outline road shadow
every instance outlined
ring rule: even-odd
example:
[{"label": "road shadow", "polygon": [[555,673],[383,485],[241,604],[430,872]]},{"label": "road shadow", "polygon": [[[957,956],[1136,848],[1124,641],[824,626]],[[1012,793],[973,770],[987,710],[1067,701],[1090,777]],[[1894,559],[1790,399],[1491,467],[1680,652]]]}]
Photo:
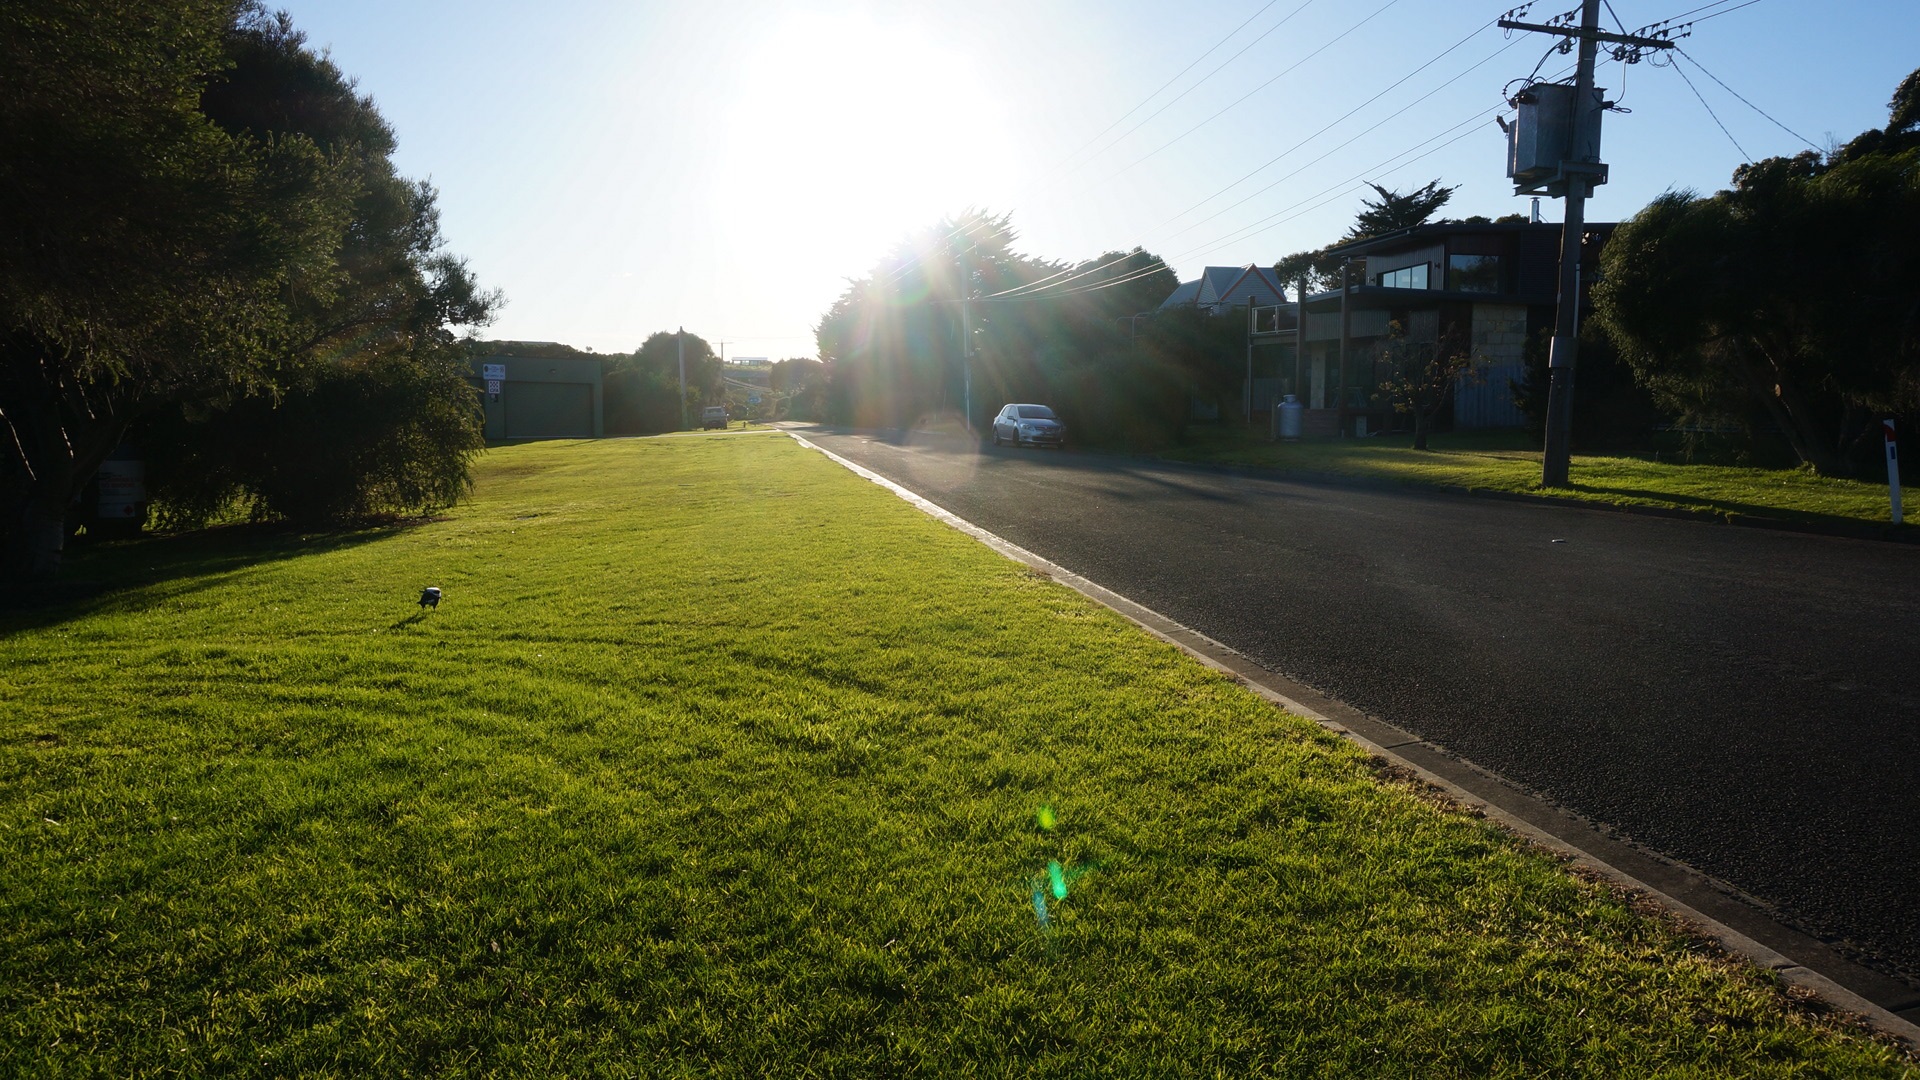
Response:
[{"label": "road shadow", "polygon": [[1735,515],[1792,522],[1854,527],[1886,526],[1891,523],[1869,521],[1859,518],[1722,499],[1713,499],[1662,491],[1589,483],[1573,483],[1573,489],[1603,496],[1637,498],[1667,503],[1687,509],[1724,516]]},{"label": "road shadow", "polygon": [[388,538],[429,521],[424,520],[321,532],[277,524],[234,525],[109,543],[69,545],[59,579],[0,591],[0,635],[55,626],[96,614],[144,609],[214,588],[253,568],[293,558],[350,548]]},{"label": "road shadow", "polygon": [[[1221,490],[1217,484],[1201,484],[1180,480],[1178,473],[1218,473],[1202,466],[1071,447],[1064,449],[1020,448],[994,445],[984,439],[950,432],[903,429],[861,429],[816,425],[804,428],[789,428],[798,435],[853,436],[932,455],[960,467],[963,476],[1016,464],[1095,475],[1124,477],[1182,497],[1229,505],[1245,501],[1246,496]],[[937,491],[949,486],[940,477],[914,475],[911,480]],[[1108,492],[1115,498],[1129,500],[1141,498],[1138,494],[1118,487]],[[1297,497],[1284,491],[1261,492],[1262,499]]]}]

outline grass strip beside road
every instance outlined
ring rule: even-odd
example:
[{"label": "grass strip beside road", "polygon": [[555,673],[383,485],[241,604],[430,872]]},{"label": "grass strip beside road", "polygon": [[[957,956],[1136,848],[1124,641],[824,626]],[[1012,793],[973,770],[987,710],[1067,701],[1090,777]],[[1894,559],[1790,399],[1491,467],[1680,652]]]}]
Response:
[{"label": "grass strip beside road", "polygon": [[1408,435],[1276,443],[1231,429],[1198,429],[1189,442],[1161,454],[1170,460],[1272,469],[1308,475],[1430,485],[1564,498],[1611,505],[1683,510],[1724,517],[1741,516],[1811,524],[1890,524],[1890,501],[1886,484],[1821,477],[1802,469],[1768,469],[1658,461],[1636,456],[1574,455],[1570,465],[1571,488],[1549,490],[1540,488],[1541,452],[1509,434],[1460,433],[1431,436],[1429,451],[1415,451]]},{"label": "grass strip beside road", "polygon": [[[433,524],[308,541],[247,530],[102,548],[72,570],[113,587],[63,608],[0,614],[0,1070],[3,1075],[929,1075],[1916,1076],[1891,1047],[1793,1005],[1769,975],[1722,958],[1492,827],[1377,777],[1362,754],[1063,588],[1005,560],[783,437],[523,444],[487,454],[474,501]],[[427,584],[446,590],[437,612],[413,606]]]}]

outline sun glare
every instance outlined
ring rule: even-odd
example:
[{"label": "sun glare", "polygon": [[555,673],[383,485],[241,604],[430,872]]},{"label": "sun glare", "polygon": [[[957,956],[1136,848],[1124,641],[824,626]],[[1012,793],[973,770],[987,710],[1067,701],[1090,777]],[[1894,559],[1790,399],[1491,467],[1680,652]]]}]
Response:
[{"label": "sun glare", "polygon": [[802,16],[768,28],[758,47],[748,51],[728,113],[727,153],[715,185],[724,232],[737,242],[802,250],[852,273],[871,265],[894,240],[947,214],[991,202],[1007,188],[1004,163],[1008,158],[997,101],[964,58],[936,44],[916,25],[852,16]]}]

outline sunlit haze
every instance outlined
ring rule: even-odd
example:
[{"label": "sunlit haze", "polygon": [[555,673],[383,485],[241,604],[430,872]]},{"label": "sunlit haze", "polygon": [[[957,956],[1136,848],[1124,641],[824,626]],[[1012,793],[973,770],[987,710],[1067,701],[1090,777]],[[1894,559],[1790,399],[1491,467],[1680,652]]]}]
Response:
[{"label": "sunlit haze", "polygon": [[[449,245],[509,301],[486,335],[626,352],[651,332],[683,325],[739,355],[812,356],[812,327],[843,287],[909,233],[972,207],[1011,214],[1021,252],[1063,261],[1144,245],[1190,279],[1205,265],[1261,263],[1335,239],[1351,220],[1365,180],[1405,188],[1437,178],[1460,187],[1448,215],[1524,212],[1503,176],[1503,141],[1493,119],[1508,80],[1572,67],[1534,35],[1507,36],[1493,25],[1506,6],[1450,0],[1262,0],[1204,5],[979,2],[962,5],[746,2],[732,6],[588,3],[567,10],[520,4],[293,0],[290,14],[376,101],[399,135],[401,168],[438,186]],[[1632,113],[1607,115],[1603,151],[1613,176],[1588,208],[1592,221],[1626,217],[1666,188],[1718,189],[1745,158],[1794,153],[1883,124],[1892,88],[1920,62],[1920,25],[1909,4],[1756,0],[1694,26],[1678,67],[1602,63],[1597,80]],[[1611,7],[1628,30],[1698,7],[1689,1],[1616,0]]]}]

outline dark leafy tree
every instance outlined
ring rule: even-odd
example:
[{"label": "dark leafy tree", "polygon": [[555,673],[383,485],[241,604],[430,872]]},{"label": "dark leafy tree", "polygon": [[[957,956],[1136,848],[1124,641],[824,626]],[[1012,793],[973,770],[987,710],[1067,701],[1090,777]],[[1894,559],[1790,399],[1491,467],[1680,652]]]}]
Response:
[{"label": "dark leafy tree", "polygon": [[776,417],[783,419],[806,420],[825,420],[825,395],[828,379],[827,365],[813,358],[790,358],[773,363],[769,377],[770,389],[777,407]]},{"label": "dark leafy tree", "polygon": [[679,359],[684,346],[686,377],[683,406],[696,419],[702,406],[719,403],[723,397],[722,364],[709,342],[698,334],[679,331],[661,331],[651,334],[633,354],[610,356],[603,379],[606,398],[605,418],[608,431],[614,434],[646,434],[680,429],[683,414]]},{"label": "dark leafy tree", "polygon": [[479,289],[462,261],[444,251],[433,188],[398,176],[392,165],[393,133],[373,106],[329,60],[313,52],[284,14],[270,16],[256,10],[245,13],[227,36],[232,67],[211,81],[201,104],[207,115],[237,139],[307,139],[349,172],[354,183],[350,218],[335,255],[333,289],[288,302],[299,335],[286,344],[270,380],[240,393],[188,399],[134,426],[156,478],[155,493],[179,524],[196,520],[192,508],[211,509],[225,499],[246,502],[255,516],[322,525],[383,513],[418,513],[449,505],[466,489],[468,459],[482,447],[474,393],[465,380],[465,352],[449,327],[487,322],[498,297]]},{"label": "dark leafy tree", "polygon": [[1411,192],[1397,192],[1369,182],[1377,198],[1362,199],[1362,209],[1344,237],[1343,242],[1355,241],[1415,227],[1426,223],[1449,202],[1457,187],[1443,187],[1437,179]]},{"label": "dark leafy tree", "polygon": [[[251,3],[187,0],[147,3],[26,0],[0,9],[0,182],[0,577],[49,577],[59,565],[67,506],[133,424],[174,408],[209,417],[238,401],[298,391],[312,364],[367,364],[374,354],[448,345],[447,324],[482,319],[492,299],[475,288],[457,260],[438,253],[430,189],[400,181],[375,184],[392,142],[379,143],[384,124],[328,63],[308,63],[309,86],[333,81],[334,92],[297,94],[286,80],[298,63],[274,68],[274,57],[306,56],[288,26]],[[255,74],[284,105],[326,106],[318,119],[291,107],[250,113],[241,107],[256,92],[242,89]]]},{"label": "dark leafy tree", "polygon": [[[1003,402],[1038,401],[1053,404],[1082,442],[1149,445],[1175,438],[1185,418],[1187,397],[1219,359],[1201,325],[1224,324],[1243,336],[1223,352],[1230,358],[1244,349],[1244,324],[1189,311],[1134,318],[1156,309],[1177,286],[1177,278],[1158,257],[1146,251],[1110,252],[1077,264],[1048,262],[1012,250],[1013,234],[1007,217],[975,212],[941,223],[897,247],[869,275],[851,282],[817,326],[821,362],[827,364],[826,414],[837,420],[871,426],[900,426],[933,414],[957,414],[965,398],[965,373],[971,370],[973,422],[978,429]],[[966,362],[963,333],[971,331],[972,361]]]},{"label": "dark leafy tree", "polygon": [[[827,407],[832,418],[865,426],[900,427],[934,413],[957,413],[964,399],[966,364],[965,336],[971,334],[975,353],[1000,324],[1021,318],[1010,311],[1027,303],[960,303],[965,296],[984,297],[1038,281],[1062,269],[1019,254],[1011,248],[1015,237],[1008,216],[974,211],[943,221],[898,245],[867,276],[852,281],[815,328],[820,360],[831,365]],[[974,402],[976,424],[993,410],[977,392]]]},{"label": "dark leafy tree", "polygon": [[474,416],[477,400],[467,380],[469,369],[459,348],[413,351],[386,351],[316,368],[294,390],[276,399],[254,394],[203,418],[186,409],[163,412],[140,426],[139,443],[149,453],[150,483],[170,526],[194,525],[243,501],[254,518],[329,523],[449,506],[468,490],[468,458],[484,446]]},{"label": "dark leafy tree", "polygon": [[200,110],[206,82],[228,65],[228,33],[247,10],[234,3],[186,0],[164,3],[27,0],[0,7],[0,179],[0,483],[0,576],[15,579],[51,577],[60,563],[67,507],[136,418],[166,404],[269,386],[286,349],[303,336],[295,303],[325,301],[339,286],[335,257],[351,217],[354,181],[349,163],[332,159],[310,139],[235,138]]},{"label": "dark leafy tree", "polygon": [[1812,154],[1762,161],[1739,169],[1732,188],[1704,198],[1683,192],[1664,195],[1618,229],[1602,255],[1602,282],[1596,290],[1596,315],[1640,379],[1670,408],[1697,414],[1737,414],[1733,399],[1757,401],[1803,463],[1828,476],[1855,472],[1867,448],[1874,415],[1920,411],[1920,159],[1920,146],[1891,150],[1884,131],[1871,149],[1825,161]]},{"label": "dark leafy tree", "polygon": [[1159,257],[1137,247],[1128,252],[1110,251],[1074,266],[1062,285],[1061,291],[1072,293],[1067,299],[1077,300],[1086,317],[1119,319],[1155,309],[1180,285],[1177,274]]}]

